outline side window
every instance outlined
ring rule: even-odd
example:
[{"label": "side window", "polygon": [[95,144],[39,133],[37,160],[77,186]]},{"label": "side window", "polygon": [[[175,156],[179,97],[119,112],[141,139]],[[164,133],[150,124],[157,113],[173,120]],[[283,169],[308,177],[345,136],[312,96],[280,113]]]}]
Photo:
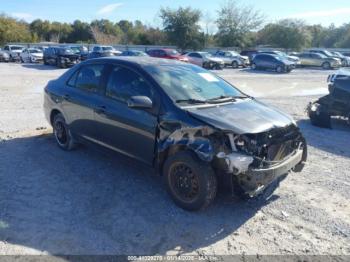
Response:
[{"label": "side window", "polygon": [[70,78],[67,83],[67,85],[71,87],[75,87],[78,74],[79,74],[79,70],[77,70]]},{"label": "side window", "polygon": [[101,65],[96,64],[98,65],[91,65],[83,66],[76,74],[78,75],[72,77],[69,81],[68,84],[73,84],[72,86],[85,91],[97,93],[99,89],[99,86],[102,73],[104,67],[105,66]]},{"label": "side window", "polygon": [[127,68],[115,66],[109,76],[106,88],[106,96],[122,102],[126,102],[133,96],[146,96],[152,99],[153,96],[151,88],[145,80],[137,73]]},{"label": "side window", "polygon": [[4,50],[9,51],[9,46],[5,46]]},{"label": "side window", "polygon": [[159,57],[165,57],[166,55],[165,51],[161,50],[159,50]]}]

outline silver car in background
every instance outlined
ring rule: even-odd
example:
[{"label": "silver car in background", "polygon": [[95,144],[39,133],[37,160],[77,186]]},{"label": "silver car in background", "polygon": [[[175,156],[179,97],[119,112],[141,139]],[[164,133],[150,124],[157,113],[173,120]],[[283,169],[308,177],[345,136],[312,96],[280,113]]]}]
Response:
[{"label": "silver car in background", "polygon": [[10,61],[19,61],[20,59],[20,55],[24,48],[25,48],[24,46],[16,45],[7,45],[4,47],[4,51],[9,55]]},{"label": "silver car in background", "polygon": [[223,69],[225,65],[225,64],[224,60],[213,56],[213,55],[207,52],[190,52],[185,55],[188,59],[190,64],[191,63],[207,69]]},{"label": "silver car in background", "polygon": [[248,57],[246,56],[242,56],[236,52],[234,51],[217,51],[214,56],[223,60],[225,64],[225,66],[230,66],[233,68],[245,67],[249,66],[250,62]]},{"label": "silver car in background", "polygon": [[9,62],[10,58],[8,54],[8,53],[3,50],[0,49],[0,62]]},{"label": "silver car in background", "polygon": [[40,49],[32,48],[25,48],[20,55],[20,59],[22,63],[38,63],[43,61],[43,53]]}]

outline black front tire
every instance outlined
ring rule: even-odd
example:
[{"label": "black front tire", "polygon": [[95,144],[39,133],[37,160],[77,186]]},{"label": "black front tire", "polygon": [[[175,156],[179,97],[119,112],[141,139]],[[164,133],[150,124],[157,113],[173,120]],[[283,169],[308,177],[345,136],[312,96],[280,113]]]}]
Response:
[{"label": "black front tire", "polygon": [[281,73],[285,72],[284,68],[281,66],[277,66],[276,71],[277,73]]},{"label": "black front tire", "polygon": [[163,177],[168,192],[176,204],[183,209],[190,211],[195,211],[206,208],[208,206],[212,203],[216,196],[218,184],[217,182],[217,178],[212,167],[208,164],[198,159],[192,152],[186,151],[182,151],[170,156],[165,162],[163,170]]},{"label": "black front tire", "polygon": [[239,65],[237,61],[233,61],[232,64],[232,68],[236,69],[240,66]]},{"label": "black front tire", "polygon": [[52,122],[54,136],[57,144],[60,148],[66,151],[68,151],[73,150],[76,146],[68,126],[62,114],[59,113],[54,116],[53,123]]},{"label": "black front tire", "polygon": [[322,64],[322,68],[326,70],[332,69],[331,68],[331,66],[329,62],[326,62]]}]

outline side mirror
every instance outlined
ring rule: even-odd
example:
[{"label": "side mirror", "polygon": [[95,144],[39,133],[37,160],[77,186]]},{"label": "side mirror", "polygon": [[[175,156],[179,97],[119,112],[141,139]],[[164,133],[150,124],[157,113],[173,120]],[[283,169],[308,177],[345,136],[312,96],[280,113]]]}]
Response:
[{"label": "side mirror", "polygon": [[152,109],[153,105],[153,103],[151,99],[149,97],[145,96],[132,96],[128,101],[127,103],[129,108],[140,109]]}]

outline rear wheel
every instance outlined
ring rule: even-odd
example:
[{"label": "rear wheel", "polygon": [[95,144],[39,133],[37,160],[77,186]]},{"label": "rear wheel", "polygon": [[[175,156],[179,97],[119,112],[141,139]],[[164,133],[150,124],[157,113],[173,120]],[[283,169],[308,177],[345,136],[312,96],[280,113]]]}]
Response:
[{"label": "rear wheel", "polygon": [[217,190],[217,179],[213,170],[209,164],[205,163],[198,159],[190,152],[186,151],[182,151],[171,156],[165,161],[163,172],[164,180],[168,192],[171,196],[174,202],[180,207],[186,210],[193,211],[205,208],[212,203],[216,196]]},{"label": "rear wheel", "polygon": [[53,120],[53,130],[55,139],[58,146],[62,149],[68,151],[74,149],[75,145],[70,131],[62,114],[58,113],[59,114],[56,114]]}]

